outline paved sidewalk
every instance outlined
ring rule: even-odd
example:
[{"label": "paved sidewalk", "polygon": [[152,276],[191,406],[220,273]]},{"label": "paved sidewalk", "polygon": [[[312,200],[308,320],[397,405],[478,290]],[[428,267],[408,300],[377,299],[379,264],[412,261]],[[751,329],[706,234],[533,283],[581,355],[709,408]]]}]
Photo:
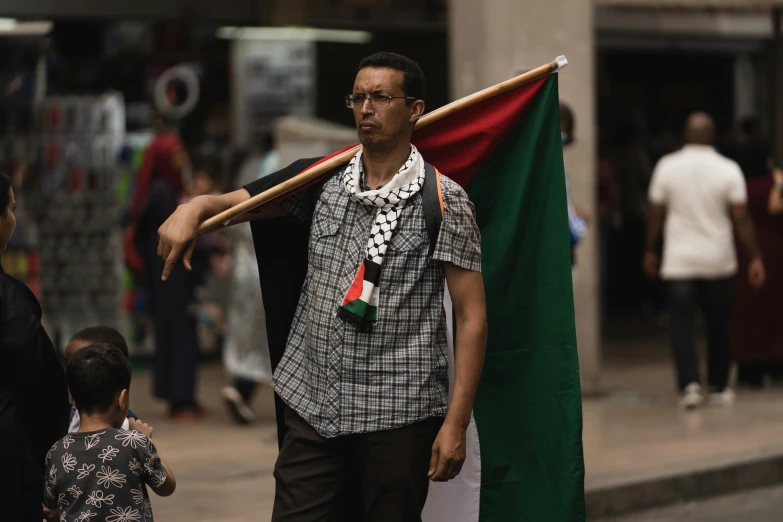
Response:
[{"label": "paved sidewalk", "polygon": [[586,466],[586,488],[588,495],[588,516],[624,512],[629,509],[729,493],[745,488],[771,485],[783,481],[783,391],[780,387],[757,391],[739,389],[736,404],[729,408],[706,407],[686,412],[678,409],[670,349],[660,330],[626,325],[626,332],[614,332],[611,340],[604,342],[603,396],[583,399],[584,428],[583,437]]},{"label": "paved sidewalk", "polygon": [[[684,413],[677,409],[668,349],[660,340],[641,342],[627,339],[608,344],[603,383],[607,393],[599,397],[584,399],[584,441],[587,493],[614,491],[639,483],[651,483],[674,475],[687,476],[697,472],[750,461],[770,461],[783,453],[783,388],[756,392],[740,391],[736,406],[729,408],[707,408]],[[156,519],[171,522],[232,522],[269,520],[274,496],[273,468],[277,450],[271,390],[263,388],[253,404],[262,419],[255,427],[241,427],[232,423],[218,394],[225,382],[221,368],[213,364],[202,369],[199,395],[209,414],[202,422],[190,424],[174,424],[166,418],[164,405],[150,398],[150,374],[144,371],[135,373],[132,389],[132,408],[155,427],[154,440],[177,475],[179,489],[171,498],[153,498]]]},{"label": "paved sidewalk", "polygon": [[719,466],[743,460],[783,454],[783,389],[756,391],[739,390],[736,405],[727,408],[705,407],[692,411],[681,411],[676,407],[677,397],[671,385],[671,369],[668,364],[648,364],[641,367],[613,368],[606,371],[607,396],[583,399],[584,430],[583,436],[586,464],[586,488],[604,487],[697,469]]},{"label": "paved sidewalk", "polygon": [[598,522],[744,522],[748,521],[759,522],[780,522],[783,511],[783,486],[776,486],[724,496],[696,502],[690,502],[610,519],[603,519]]},{"label": "paved sidewalk", "polygon": [[155,519],[164,522],[251,522],[270,520],[274,495],[273,468],[277,453],[277,446],[271,389],[263,388],[255,399],[254,407],[261,416],[261,422],[251,427],[238,426],[232,423],[219,396],[220,389],[225,383],[221,366],[211,365],[202,369],[199,384],[199,396],[207,410],[207,417],[198,423],[184,424],[173,423],[167,418],[165,405],[150,398],[150,374],[145,371],[135,372],[131,392],[132,408],[143,420],[154,426],[153,440],[175,473],[178,485],[175,494],[167,498],[152,496]]}]

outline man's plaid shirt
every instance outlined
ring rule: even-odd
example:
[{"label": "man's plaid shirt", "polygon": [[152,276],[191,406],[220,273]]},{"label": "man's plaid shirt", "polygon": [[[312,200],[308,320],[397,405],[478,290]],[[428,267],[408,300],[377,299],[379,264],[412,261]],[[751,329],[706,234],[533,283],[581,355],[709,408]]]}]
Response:
[{"label": "man's plaid shirt", "polygon": [[314,209],[307,207],[307,198],[294,196],[280,203],[288,212],[301,219],[312,219],[309,243],[308,271],[284,355],[274,374],[274,389],[286,403],[323,436],[327,437],[392,429],[435,416],[445,416],[448,402],[448,373],[446,320],[443,302],[445,278],[443,263],[448,262],[472,271],[481,271],[480,237],[473,206],[463,189],[445,176],[441,176],[445,212],[436,247],[431,260],[428,254],[429,245],[420,194],[409,200],[403,209],[381,269],[378,321],[369,332],[362,332],[336,315],[339,307],[365,254],[366,243],[377,209],[351,201],[345,191],[340,174],[326,182]]}]

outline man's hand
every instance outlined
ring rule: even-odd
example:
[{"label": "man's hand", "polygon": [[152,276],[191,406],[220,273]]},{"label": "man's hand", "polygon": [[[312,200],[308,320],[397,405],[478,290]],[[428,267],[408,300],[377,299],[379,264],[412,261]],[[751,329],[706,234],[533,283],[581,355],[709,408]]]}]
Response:
[{"label": "man's hand", "polygon": [[161,226],[158,231],[159,241],[157,252],[165,261],[165,265],[162,276],[163,281],[167,280],[179,259],[182,258],[183,264],[187,270],[192,271],[191,260],[196,244],[200,222],[200,210],[192,203],[179,206],[176,210]]},{"label": "man's hand", "polygon": [[439,482],[444,482],[455,478],[459,473],[464,463],[466,456],[466,428],[453,422],[447,420],[441,428],[435,440],[432,450],[432,454],[428,476],[432,481]]},{"label": "man's hand", "polygon": [[[163,281],[167,280],[179,259],[181,258],[186,269],[191,270],[191,259],[195,248],[199,225],[204,221],[228,209],[245,201],[251,196],[244,188],[236,191],[216,196],[214,195],[199,196],[193,199],[189,203],[179,206],[176,210],[161,226],[158,231],[159,241],[157,253],[166,261],[162,276]],[[259,218],[265,217],[258,213]]]},{"label": "man's hand", "polygon": [[135,430],[140,432],[145,435],[149,438],[152,438],[153,433],[154,429],[153,427],[145,423],[140,420],[129,418],[129,426],[130,430]]},{"label": "man's hand", "polygon": [[764,284],[766,277],[765,268],[761,259],[757,258],[750,261],[748,268],[748,281],[753,288],[759,288]]},{"label": "man's hand", "polygon": [[643,263],[643,268],[646,275],[650,278],[657,278],[659,270],[659,257],[655,252],[649,251],[645,253]]}]

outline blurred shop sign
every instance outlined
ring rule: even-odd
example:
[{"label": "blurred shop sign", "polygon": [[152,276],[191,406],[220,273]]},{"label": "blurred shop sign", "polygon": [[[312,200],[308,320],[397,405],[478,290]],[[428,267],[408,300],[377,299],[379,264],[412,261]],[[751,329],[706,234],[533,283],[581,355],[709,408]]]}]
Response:
[{"label": "blurred shop sign", "polygon": [[236,145],[259,143],[264,136],[272,133],[275,120],[283,116],[312,117],[315,110],[315,49],[313,41],[271,41],[235,40],[232,44],[232,89],[233,137]]}]

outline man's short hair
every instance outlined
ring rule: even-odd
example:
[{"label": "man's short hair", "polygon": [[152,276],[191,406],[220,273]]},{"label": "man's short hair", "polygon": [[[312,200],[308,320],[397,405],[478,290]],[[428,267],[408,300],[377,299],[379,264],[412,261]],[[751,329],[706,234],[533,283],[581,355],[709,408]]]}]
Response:
[{"label": "man's short hair", "polygon": [[66,378],[69,390],[79,412],[85,414],[101,413],[109,410],[118,393],[125,389],[129,389],[131,380],[131,368],[127,357],[116,347],[110,344],[101,343],[89,346],[77,351],[70,360],[66,369]]},{"label": "man's short hair", "polygon": [[400,54],[388,52],[379,52],[366,57],[359,64],[357,71],[367,67],[374,67],[387,68],[403,72],[404,76],[403,84],[402,88],[405,95],[425,100],[425,77],[423,72],[419,65],[413,60]]},{"label": "man's short hair", "polygon": [[114,346],[120,350],[128,359],[129,351],[127,343],[124,337],[116,330],[108,326],[93,326],[81,330],[74,335],[72,339],[83,341],[95,344],[109,344]]}]

